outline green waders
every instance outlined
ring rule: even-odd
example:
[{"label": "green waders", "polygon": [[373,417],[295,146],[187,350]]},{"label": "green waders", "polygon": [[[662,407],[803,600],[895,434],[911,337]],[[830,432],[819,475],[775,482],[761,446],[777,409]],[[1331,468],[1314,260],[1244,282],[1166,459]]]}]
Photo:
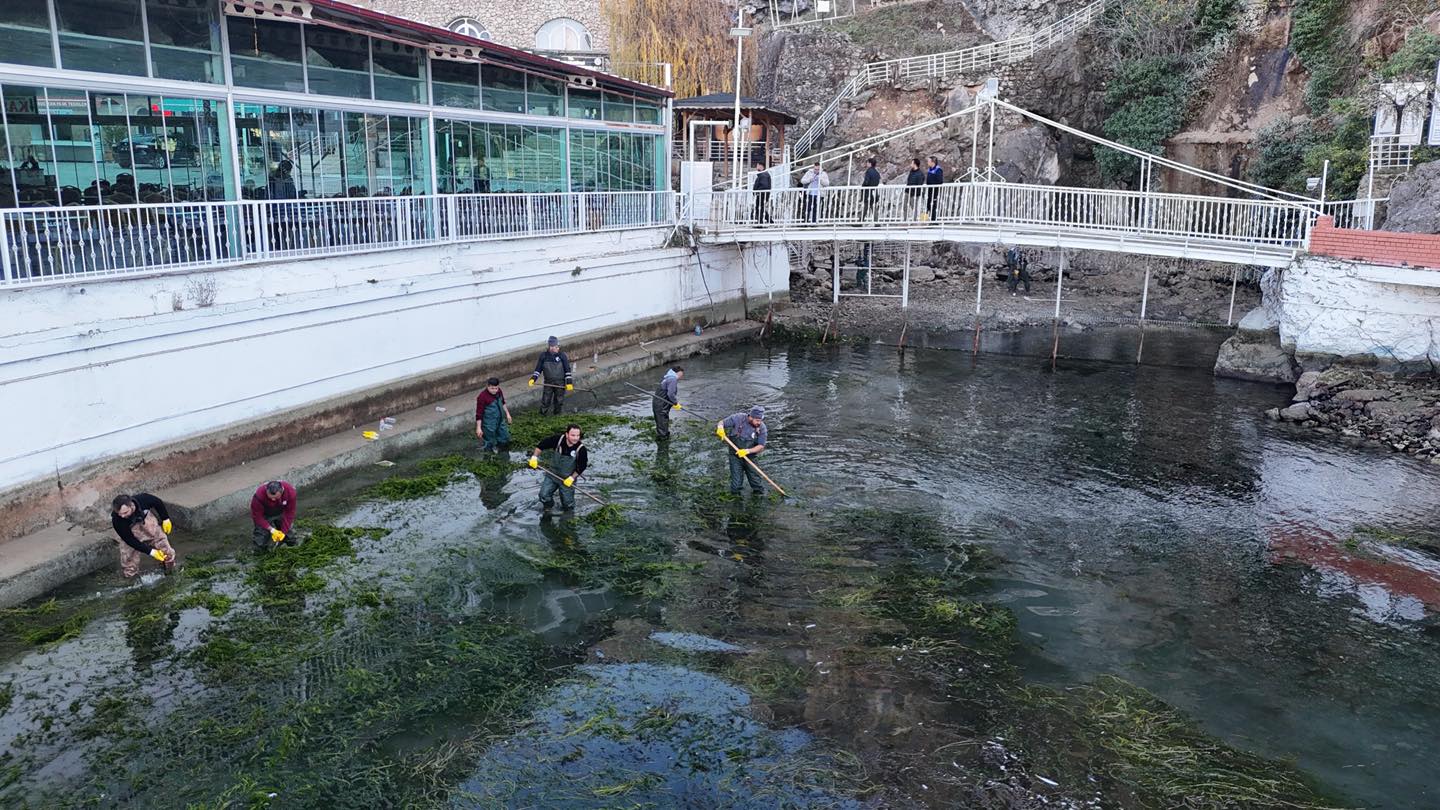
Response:
[{"label": "green waders", "polygon": [[[563,509],[569,511],[575,509],[575,493],[573,487],[566,487],[550,475],[545,475],[540,491],[540,501],[545,509],[552,508],[554,496],[558,489]],[[572,475],[576,465],[576,455],[566,455],[561,452],[562,439],[555,449],[550,452],[548,461],[550,469],[562,479]],[[574,450],[577,455],[583,443],[576,446]]]},{"label": "green waders", "polygon": [[[730,489],[732,494],[737,495],[741,493],[744,481],[748,479],[753,493],[758,495],[765,493],[764,481],[749,463],[731,451],[729,455]],[[755,446],[754,436],[746,437],[737,432],[731,439],[738,448],[748,449]]]}]

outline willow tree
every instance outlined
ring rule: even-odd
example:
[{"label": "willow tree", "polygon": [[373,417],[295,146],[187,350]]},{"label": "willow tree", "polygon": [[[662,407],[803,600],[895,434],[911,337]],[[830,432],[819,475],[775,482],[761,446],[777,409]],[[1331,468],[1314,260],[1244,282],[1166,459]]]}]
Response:
[{"label": "willow tree", "polygon": [[[602,12],[609,27],[611,60],[617,73],[646,81],[657,82],[652,66],[662,63],[671,63],[673,88],[679,98],[718,92],[733,92],[734,72],[734,41],[729,32],[734,23],[733,5],[725,0],[602,0]],[[741,87],[751,84],[749,77],[753,69],[756,38],[750,37],[745,49],[745,78]]]}]

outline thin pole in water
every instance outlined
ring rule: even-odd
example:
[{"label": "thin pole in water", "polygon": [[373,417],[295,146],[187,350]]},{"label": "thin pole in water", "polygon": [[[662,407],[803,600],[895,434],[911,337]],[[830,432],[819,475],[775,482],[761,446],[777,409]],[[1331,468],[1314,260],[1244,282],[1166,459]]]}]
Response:
[{"label": "thin pole in water", "polygon": [[1232,285],[1229,308],[1227,316],[1227,326],[1233,325],[1233,316],[1236,297],[1238,278],[1238,267],[1232,267]]},{"label": "thin pole in water", "polygon": [[983,245],[978,255],[977,264],[977,272],[975,318],[974,341],[972,355],[978,355],[978,351],[980,340],[982,293],[983,276],[985,271],[984,256],[985,249]]}]

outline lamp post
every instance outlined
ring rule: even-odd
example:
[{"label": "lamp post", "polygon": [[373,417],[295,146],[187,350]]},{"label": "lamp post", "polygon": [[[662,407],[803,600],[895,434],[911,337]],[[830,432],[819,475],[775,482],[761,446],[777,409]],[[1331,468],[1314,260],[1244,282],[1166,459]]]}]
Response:
[{"label": "lamp post", "polygon": [[732,182],[739,188],[740,166],[740,148],[742,136],[740,132],[741,108],[741,88],[743,40],[752,33],[752,29],[744,25],[745,7],[737,5],[737,25],[730,30],[730,35],[736,39],[736,66],[734,88],[734,114],[732,130],[733,145],[732,150]]}]

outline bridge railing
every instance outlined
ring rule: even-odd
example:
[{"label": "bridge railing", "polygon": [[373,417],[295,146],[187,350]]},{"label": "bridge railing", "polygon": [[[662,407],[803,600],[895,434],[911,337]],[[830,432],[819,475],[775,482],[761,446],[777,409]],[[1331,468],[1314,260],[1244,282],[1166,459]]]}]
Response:
[{"label": "bridge railing", "polygon": [[485,240],[537,237],[675,224],[677,195],[672,192],[598,192],[594,193],[479,194],[434,196],[50,207],[0,210],[0,286],[18,286],[89,277],[100,277],[225,266],[263,260],[358,253],[370,250]]},{"label": "bridge railing", "polygon": [[831,187],[816,196],[801,188],[773,191],[763,198],[753,191],[714,192],[704,227],[719,238],[762,228],[789,231],[873,226],[878,228],[1005,227],[1063,235],[1100,235],[1162,238],[1298,250],[1303,248],[1317,212],[1304,206],[1277,201],[979,182],[911,187]]}]

